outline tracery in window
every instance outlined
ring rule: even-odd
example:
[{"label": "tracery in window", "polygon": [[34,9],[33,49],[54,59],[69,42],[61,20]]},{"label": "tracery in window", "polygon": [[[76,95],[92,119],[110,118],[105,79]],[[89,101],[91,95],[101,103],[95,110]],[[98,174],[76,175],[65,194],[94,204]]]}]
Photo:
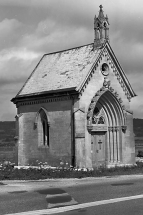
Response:
[{"label": "tracery in window", "polygon": [[98,119],[98,124],[105,124],[104,119],[102,116]]},{"label": "tracery in window", "polygon": [[104,114],[103,109],[101,109],[99,110],[96,106],[93,113],[92,122],[92,124],[105,124]]},{"label": "tracery in window", "polygon": [[96,124],[98,119],[98,117],[97,117],[99,113],[99,110],[96,106],[93,113],[92,122],[94,124]]}]

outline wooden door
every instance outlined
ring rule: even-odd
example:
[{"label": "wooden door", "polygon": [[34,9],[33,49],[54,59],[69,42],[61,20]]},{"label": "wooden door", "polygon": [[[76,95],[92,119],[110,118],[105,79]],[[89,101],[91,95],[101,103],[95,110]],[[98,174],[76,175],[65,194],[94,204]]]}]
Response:
[{"label": "wooden door", "polygon": [[103,132],[97,132],[92,134],[91,143],[92,157],[92,161],[93,167],[99,166],[104,164],[105,162],[105,133]]}]

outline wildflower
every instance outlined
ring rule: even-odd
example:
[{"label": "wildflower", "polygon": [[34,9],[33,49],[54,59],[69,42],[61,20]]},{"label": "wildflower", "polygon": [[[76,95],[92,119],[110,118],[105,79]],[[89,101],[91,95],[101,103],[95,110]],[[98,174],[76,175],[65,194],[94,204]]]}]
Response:
[{"label": "wildflower", "polygon": [[60,165],[63,165],[65,163],[63,162],[61,160]]}]

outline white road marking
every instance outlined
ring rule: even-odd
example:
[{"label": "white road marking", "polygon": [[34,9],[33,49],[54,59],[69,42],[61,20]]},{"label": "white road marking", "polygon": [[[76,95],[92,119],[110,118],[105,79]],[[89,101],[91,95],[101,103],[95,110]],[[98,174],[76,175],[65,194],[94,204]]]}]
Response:
[{"label": "white road marking", "polygon": [[79,204],[70,206],[63,207],[59,208],[47,209],[32,211],[22,212],[18,213],[6,214],[7,215],[43,215],[47,214],[46,215],[58,213],[58,214],[60,213],[69,211],[78,209],[82,209],[84,208],[96,206],[109,204],[114,203],[126,201],[130,200],[139,199],[143,198],[143,194],[139,195],[132,196],[126,197],[124,197],[112,199],[104,200],[92,202]]}]

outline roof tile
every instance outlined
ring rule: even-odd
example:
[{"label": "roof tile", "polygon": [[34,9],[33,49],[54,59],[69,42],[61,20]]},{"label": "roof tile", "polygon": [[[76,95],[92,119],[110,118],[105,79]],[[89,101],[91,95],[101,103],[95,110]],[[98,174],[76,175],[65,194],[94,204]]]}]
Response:
[{"label": "roof tile", "polygon": [[21,96],[29,94],[41,93],[47,91],[57,90],[75,87],[75,88],[79,86],[79,85],[86,76],[94,62],[98,55],[98,50],[93,51],[93,44],[83,46],[60,52],[53,53],[49,54],[45,54],[31,75],[26,82],[21,90],[17,96]]}]

